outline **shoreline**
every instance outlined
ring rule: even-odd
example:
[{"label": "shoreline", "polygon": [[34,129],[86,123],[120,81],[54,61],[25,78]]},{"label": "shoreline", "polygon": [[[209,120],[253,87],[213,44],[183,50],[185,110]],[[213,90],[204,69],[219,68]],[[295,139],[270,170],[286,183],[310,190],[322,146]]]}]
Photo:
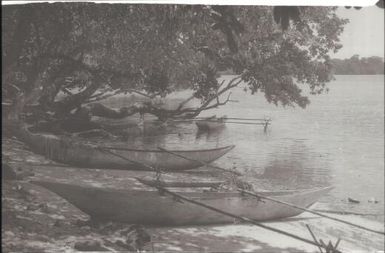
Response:
[{"label": "shoreline", "polygon": [[[78,226],[79,221],[89,218],[70,204],[53,193],[39,187],[16,181],[7,181],[2,183],[5,190],[2,198],[3,208],[3,222],[4,226],[2,230],[3,242],[3,248],[12,251],[24,250],[51,251],[71,251],[77,241],[91,240],[100,242],[104,247],[116,250],[123,250],[113,242],[123,239],[119,232],[131,226],[128,224],[108,223],[102,226],[111,227],[101,229],[88,226]],[[305,244],[291,238],[250,225],[237,223],[233,225],[213,226],[165,227],[146,227],[145,231],[151,236],[151,241],[143,246],[143,250],[150,251],[179,251],[183,252],[194,251],[232,252],[237,251],[247,252],[260,251],[279,251],[314,252],[319,250],[314,246]],[[335,243],[338,238],[342,239],[339,249],[347,251],[384,251],[384,237],[304,213],[298,216],[283,221],[265,222],[270,226],[287,231],[305,238],[312,239],[304,224],[309,224],[316,235],[325,241],[331,240]],[[76,183],[95,184],[100,187],[113,182],[114,187],[141,187],[140,183],[128,179],[130,174],[137,174],[138,172],[130,172],[110,171],[55,167],[28,167],[19,163],[20,170],[34,172],[32,178],[50,180],[69,180]],[[383,222],[371,220],[354,215],[330,215],[379,230],[383,229]],[[43,162],[48,161],[44,158],[20,147],[7,145],[4,153],[17,153],[27,161],[35,160]],[[20,184],[22,188],[33,195],[24,199],[17,190]],[[43,208],[33,209],[44,203]],[[187,177],[181,173],[176,177]],[[144,172],[140,174],[151,174],[151,172]],[[325,209],[324,203],[319,204]],[[15,212],[14,216],[9,213]]]}]

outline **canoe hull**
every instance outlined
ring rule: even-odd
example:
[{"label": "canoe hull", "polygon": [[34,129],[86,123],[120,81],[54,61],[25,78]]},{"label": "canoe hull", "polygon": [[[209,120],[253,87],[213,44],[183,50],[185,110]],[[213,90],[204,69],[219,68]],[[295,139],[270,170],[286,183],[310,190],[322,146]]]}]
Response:
[{"label": "canoe hull", "polygon": [[229,146],[213,149],[177,151],[171,151],[182,156],[190,158],[190,160],[159,150],[118,149],[109,150],[115,154],[113,154],[101,150],[94,146],[73,141],[69,139],[61,138],[57,136],[48,134],[34,134],[24,131],[21,135],[23,140],[36,152],[45,156],[57,162],[64,163],[80,167],[111,169],[138,170],[149,170],[149,168],[140,165],[140,163],[165,170],[186,170],[196,168],[203,165],[199,161],[209,163],[221,157],[235,147]]},{"label": "canoe hull", "polygon": [[205,119],[196,121],[195,123],[197,126],[199,130],[207,130],[205,131],[211,130],[215,130],[220,129],[225,127],[225,123],[226,117],[217,118],[216,116],[212,116]]},{"label": "canoe hull", "polygon": [[[33,183],[44,187],[62,197],[85,213],[89,215],[94,219],[100,221],[111,221],[131,223],[151,225],[159,225],[168,226],[222,224],[233,223],[234,219],[217,213],[211,210],[186,202],[180,202],[167,195],[160,195],[158,191],[154,191],[122,190],[80,186],[76,185],[59,183],[45,182],[33,182]],[[207,192],[203,193],[193,192],[183,192],[182,195],[231,213],[260,221],[274,220],[296,216],[303,211],[267,200],[259,201],[253,197],[243,196],[239,193],[229,193]],[[309,207],[332,188],[321,189],[297,192],[288,194],[267,192],[261,193],[289,203],[303,207]]]},{"label": "canoe hull", "polygon": [[201,121],[197,121],[195,122],[198,128],[198,129],[203,130],[213,130],[220,129],[225,127],[225,123],[223,122],[217,122]]}]

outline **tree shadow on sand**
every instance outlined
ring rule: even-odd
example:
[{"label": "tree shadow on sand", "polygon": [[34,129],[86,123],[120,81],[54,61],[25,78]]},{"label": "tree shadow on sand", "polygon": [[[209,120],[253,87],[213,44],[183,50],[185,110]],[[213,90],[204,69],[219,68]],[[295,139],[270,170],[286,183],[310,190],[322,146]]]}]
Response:
[{"label": "tree shadow on sand", "polygon": [[265,242],[247,236],[237,235],[220,235],[216,231],[209,227],[201,227],[195,228],[177,229],[168,229],[166,230],[156,229],[153,238],[151,245],[146,246],[146,250],[163,251],[178,251],[185,252],[189,251],[198,252],[275,252],[282,252],[283,250],[287,252],[306,252],[297,248],[276,247]]}]

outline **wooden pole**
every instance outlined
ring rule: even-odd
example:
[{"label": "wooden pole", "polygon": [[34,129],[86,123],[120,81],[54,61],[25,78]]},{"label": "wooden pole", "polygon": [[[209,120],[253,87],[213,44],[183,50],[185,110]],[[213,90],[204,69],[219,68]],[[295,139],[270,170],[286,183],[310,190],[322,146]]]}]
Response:
[{"label": "wooden pole", "polygon": [[238,172],[234,171],[233,171],[216,166],[210,164],[205,162],[193,159],[176,153],[172,151],[170,151],[161,147],[158,147],[159,150],[169,153],[181,158],[191,161],[199,162],[202,166],[206,166],[212,168],[224,171],[226,172],[236,174],[234,175],[242,176],[242,174]]},{"label": "wooden pole", "polygon": [[142,178],[136,177],[134,178],[136,179],[140,182],[147,185],[156,185],[160,183],[162,185],[160,186],[169,187],[180,187],[182,188],[187,187],[191,188],[198,187],[200,188],[205,187],[218,187],[219,185],[224,183],[224,181],[220,181],[194,182],[179,182],[165,181],[159,182],[156,180],[147,180]]},{"label": "wooden pole", "polygon": [[[313,239],[316,243],[320,245],[320,244],[316,238],[314,234],[310,228],[310,227],[307,223],[306,226],[310,233]],[[322,248],[319,246],[318,246],[320,253],[323,253]]]},{"label": "wooden pole", "polygon": [[[225,123],[245,125],[261,125],[266,126],[264,125],[269,125],[272,124],[268,122],[266,123],[260,123],[244,122],[227,121],[222,122]],[[218,121],[214,120],[197,120],[191,119],[193,120],[175,120],[172,122],[185,122],[196,121],[213,122],[218,123]]]},{"label": "wooden pole", "polygon": [[19,161],[12,161],[9,163],[16,163],[16,164],[20,163],[24,165],[35,166],[41,166],[46,167],[44,166],[53,167],[72,167],[72,166],[64,164],[45,163],[35,163]]},{"label": "wooden pole", "polygon": [[317,209],[313,209],[313,211],[321,212],[326,213],[338,214],[343,215],[350,215],[367,216],[384,216],[384,214],[377,213],[362,213],[347,211],[341,211],[329,210]]},{"label": "wooden pole", "polygon": [[[237,120],[252,121],[271,121],[271,119],[267,119],[255,118],[241,118],[231,117],[227,117],[223,119],[227,120],[225,119]],[[200,120],[204,120],[208,118],[201,117],[197,117],[191,120],[197,119]],[[220,117],[219,119],[221,119]]]},{"label": "wooden pole", "polygon": [[309,208],[300,207],[296,205],[282,201],[272,198],[265,196],[241,189],[238,189],[241,193],[252,196],[257,197],[255,198],[265,199],[278,203],[294,208],[300,210],[317,215],[328,219],[346,224],[371,232],[380,234],[385,235],[385,232],[375,230],[356,224],[343,220],[326,215],[319,212],[308,209]]},{"label": "wooden pole", "polygon": [[139,162],[126,158],[126,157],[116,153],[104,148],[101,147],[97,148],[103,152],[113,155],[127,161],[138,165],[141,166],[148,168],[153,171],[157,172],[160,170],[144,163]]}]

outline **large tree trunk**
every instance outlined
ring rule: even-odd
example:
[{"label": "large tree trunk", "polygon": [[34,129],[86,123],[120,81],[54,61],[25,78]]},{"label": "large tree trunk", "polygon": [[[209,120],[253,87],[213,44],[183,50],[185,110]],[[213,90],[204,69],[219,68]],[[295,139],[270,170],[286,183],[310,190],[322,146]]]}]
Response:
[{"label": "large tree trunk", "polygon": [[7,74],[17,63],[19,57],[23,52],[23,47],[26,40],[30,35],[31,25],[31,21],[34,14],[31,8],[21,7],[20,11],[17,12],[17,17],[14,19],[18,20],[18,21],[15,27],[15,31],[11,39],[12,43],[10,43],[11,46],[6,55],[3,54],[3,65],[2,69],[3,71],[2,80],[4,85],[6,78]]}]

